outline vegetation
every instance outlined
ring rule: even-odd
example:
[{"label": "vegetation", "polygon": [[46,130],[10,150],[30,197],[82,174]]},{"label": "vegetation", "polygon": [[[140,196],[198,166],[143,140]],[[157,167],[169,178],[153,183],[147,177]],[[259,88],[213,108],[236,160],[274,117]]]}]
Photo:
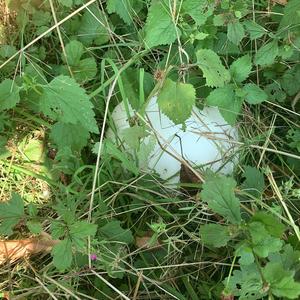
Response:
[{"label": "vegetation", "polygon": [[[298,299],[300,295],[300,233],[299,228],[300,172],[300,130],[299,117],[300,81],[300,0],[92,0],[88,2],[81,0],[9,0],[0,4],[0,197],[0,232],[2,239],[35,241],[47,232],[53,241],[50,251],[22,259],[2,258],[0,289],[5,297],[15,299],[287,299]],[[193,106],[216,106],[226,121],[240,130],[239,161],[232,177],[196,170],[204,180],[191,185],[197,194],[167,185],[157,174],[141,170],[137,163],[138,154],[148,152],[139,142],[144,133],[132,126],[127,134],[131,151],[124,151],[124,145],[105,139],[106,128],[112,127],[111,112],[119,102],[129,104],[143,116],[145,106],[152,95],[163,95],[158,102],[161,112],[176,124],[183,124],[191,114]]]}]

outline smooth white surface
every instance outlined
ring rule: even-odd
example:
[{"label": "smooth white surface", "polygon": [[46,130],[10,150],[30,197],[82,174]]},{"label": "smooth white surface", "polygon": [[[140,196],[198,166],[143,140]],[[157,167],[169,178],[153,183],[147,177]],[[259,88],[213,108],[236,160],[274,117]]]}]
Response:
[{"label": "smooth white surface", "polygon": [[[235,154],[237,148],[233,142],[238,140],[238,133],[237,129],[227,124],[216,107],[206,107],[201,111],[194,106],[192,116],[185,122],[186,128],[184,132],[181,125],[174,125],[172,121],[162,113],[159,109],[156,101],[158,97],[153,97],[147,106],[145,119],[149,121],[149,129],[159,142],[157,142],[146,164],[144,161],[143,165],[148,165],[148,170],[153,170],[157,172],[163,180],[167,180],[171,184],[175,184],[179,182],[179,174],[181,163],[174,157],[167,152],[171,152],[175,157],[181,157],[189,162],[192,166],[199,167],[203,169],[209,168],[213,171],[218,171],[223,174],[232,174],[237,157]],[[118,138],[122,140],[122,130],[129,128],[128,117],[123,103],[120,103],[114,110],[112,114],[112,118],[116,126]],[[113,132],[110,128],[107,133],[107,137],[115,139]],[[134,116],[134,111],[129,107],[130,117]],[[145,144],[149,141],[149,136],[144,139]],[[166,149],[165,152],[162,148]]]}]

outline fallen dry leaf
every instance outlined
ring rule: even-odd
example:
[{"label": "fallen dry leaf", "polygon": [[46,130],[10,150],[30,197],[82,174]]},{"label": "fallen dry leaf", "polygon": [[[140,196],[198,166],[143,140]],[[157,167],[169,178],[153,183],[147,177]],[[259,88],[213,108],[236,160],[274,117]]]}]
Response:
[{"label": "fallen dry leaf", "polygon": [[58,241],[51,238],[51,236],[46,233],[41,233],[41,235],[37,237],[17,240],[0,240],[0,264],[7,262],[14,262],[19,259],[27,257],[33,254],[44,252],[50,252],[54,245],[58,243]]},{"label": "fallen dry leaf", "polygon": [[136,247],[140,248],[144,248],[153,249],[160,248],[162,246],[160,242],[158,241],[156,241],[154,245],[150,246],[149,243],[151,239],[151,236],[147,235],[146,235],[142,237],[136,237],[135,242]]},{"label": "fallen dry leaf", "polygon": [[270,1],[274,3],[272,4],[277,4],[286,5],[288,2],[288,0],[272,0]]}]

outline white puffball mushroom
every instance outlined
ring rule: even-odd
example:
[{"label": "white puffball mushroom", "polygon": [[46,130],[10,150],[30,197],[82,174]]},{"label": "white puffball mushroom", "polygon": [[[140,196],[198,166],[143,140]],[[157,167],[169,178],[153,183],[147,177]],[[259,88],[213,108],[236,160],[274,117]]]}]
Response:
[{"label": "white puffball mushroom", "polygon": [[[237,128],[230,126],[223,118],[216,107],[205,107],[202,111],[194,106],[191,117],[186,120],[184,131],[182,124],[176,125],[166,116],[162,113],[158,106],[156,95],[150,99],[146,108],[143,120],[147,122],[150,135],[154,135],[156,143],[153,150],[150,154],[146,163],[142,161],[142,164],[147,166],[147,171],[154,171],[171,185],[179,183],[180,178],[179,173],[181,166],[180,158],[186,160],[192,167],[199,167],[203,170],[208,168],[215,172],[227,175],[231,175],[238,158],[237,151],[238,132]],[[130,127],[128,116],[123,102],[116,106],[112,114],[112,119],[116,129],[116,133],[119,139],[124,141],[122,131]],[[107,137],[116,140],[112,129],[108,129]],[[133,109],[129,106],[129,112],[131,118],[135,113]],[[142,140],[146,144],[150,141],[150,136],[148,136]]]}]

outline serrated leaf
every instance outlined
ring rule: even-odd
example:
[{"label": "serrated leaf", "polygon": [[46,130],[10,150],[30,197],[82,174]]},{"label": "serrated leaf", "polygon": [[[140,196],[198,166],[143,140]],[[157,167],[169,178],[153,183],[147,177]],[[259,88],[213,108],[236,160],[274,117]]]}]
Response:
[{"label": "serrated leaf", "polygon": [[198,26],[204,25],[208,17],[212,15],[213,13],[214,8],[214,4],[213,3],[209,4],[207,0],[184,0],[182,4],[182,11],[186,14],[190,15]]},{"label": "serrated leaf", "polygon": [[244,26],[246,27],[246,31],[248,32],[250,36],[250,40],[254,40],[259,38],[263,36],[263,35],[267,33],[266,28],[265,30],[262,26],[251,20],[247,20],[243,22]]},{"label": "serrated leaf", "polygon": [[[175,25],[172,19],[171,12],[170,8],[167,1],[153,0],[149,9],[146,23],[145,28],[145,41],[146,45],[150,48],[160,45],[168,45],[173,43],[177,39],[176,29]],[[179,36],[181,31],[177,28]]]},{"label": "serrated leaf", "polygon": [[74,151],[80,151],[83,147],[87,145],[88,140],[90,136],[88,130],[84,128],[79,124],[68,124],[60,122],[57,122],[52,126],[50,134],[50,138],[57,146],[59,150],[67,146],[71,148]]},{"label": "serrated leaf", "polygon": [[84,89],[81,88],[72,78],[65,76],[58,76],[52,80],[49,84],[43,86],[43,93],[40,97],[38,105],[39,105],[39,110],[52,119],[65,123],[78,124],[78,123],[88,131],[98,133],[98,129],[93,109],[93,105],[90,101]]},{"label": "serrated leaf", "polygon": [[84,249],[86,243],[85,239],[90,236],[92,236],[93,237],[96,233],[97,229],[97,225],[88,223],[84,221],[78,221],[70,225],[69,230],[69,234],[72,241],[72,245],[76,246],[78,250],[79,249]]},{"label": "serrated leaf", "polygon": [[225,87],[214,89],[209,95],[206,100],[206,103],[211,106],[216,106],[220,109],[219,110],[225,121],[227,121],[230,125],[234,125],[236,122],[237,118],[241,111],[242,105],[242,99],[236,96],[236,94],[232,85],[226,85]]},{"label": "serrated leaf", "polygon": [[109,222],[105,225],[100,228],[99,227],[99,232],[107,239],[111,241],[118,241],[124,243],[129,244],[133,242],[133,237],[131,231],[128,229],[123,229],[121,226],[121,222],[116,220],[114,220]]},{"label": "serrated leaf", "polygon": [[203,201],[207,202],[209,208],[214,212],[219,214],[225,218],[230,222],[234,224],[241,224],[241,219],[240,204],[239,199],[235,197],[234,190],[236,186],[236,183],[234,179],[223,176],[209,178],[203,185],[203,189],[201,193],[201,197]]},{"label": "serrated leaf", "polygon": [[259,65],[264,66],[273,64],[279,52],[278,45],[277,41],[274,40],[274,41],[268,43],[260,48],[259,49],[256,54],[255,57],[254,61],[256,65]]},{"label": "serrated leaf", "polygon": [[98,8],[96,4],[92,4],[85,11],[82,17],[80,27],[79,25],[78,38],[84,45],[89,46],[92,44],[100,45],[104,44],[109,41],[110,36],[108,28],[109,27],[105,13]]},{"label": "serrated leaf", "polygon": [[259,222],[251,222],[249,225],[249,231],[252,238],[252,244],[253,250],[258,256],[263,258],[267,257],[270,253],[279,251],[282,247],[283,246],[283,242],[278,238],[272,237],[268,232],[263,224]]},{"label": "serrated leaf", "polygon": [[191,116],[192,108],[195,103],[196,97],[196,92],[193,86],[194,85],[177,82],[175,82],[170,79],[166,79],[160,92],[158,96],[157,102],[160,109],[175,125],[182,124]]},{"label": "serrated leaf", "polygon": [[239,22],[238,21],[234,21],[234,22],[229,23],[227,29],[227,36],[229,40],[230,41],[236,45],[238,45],[245,36],[245,33],[243,25]]},{"label": "serrated leaf", "polygon": [[148,135],[147,134],[145,130],[145,127],[137,125],[132,126],[123,130],[122,130],[121,134],[126,144],[133,149],[134,149],[138,150],[140,145],[141,139]]},{"label": "serrated leaf", "polygon": [[[76,66],[79,64],[81,56],[83,55],[84,51],[84,47],[82,43],[76,40],[74,40],[70,42],[65,46],[65,51],[67,58],[67,63],[72,66]],[[66,56],[62,54],[62,60],[66,63],[65,57]]]},{"label": "serrated leaf", "polygon": [[133,20],[133,19],[130,12],[132,8],[132,0],[108,0],[107,3],[107,10],[110,14],[114,13],[118,14],[123,21],[127,24],[129,25],[132,24]]},{"label": "serrated leaf", "polygon": [[267,100],[268,99],[268,95],[258,86],[256,84],[250,83],[245,85],[244,85],[242,89],[245,94],[245,100],[250,104],[258,104],[263,102]]},{"label": "serrated leaf", "polygon": [[70,239],[64,239],[54,246],[52,250],[51,254],[53,258],[53,263],[56,268],[60,271],[64,271],[69,268],[70,268],[72,261],[72,244]]},{"label": "serrated leaf", "polygon": [[11,235],[13,232],[13,227],[18,224],[20,220],[24,217],[24,206],[22,198],[17,194],[13,193],[10,200],[6,202],[0,202],[0,234],[5,235]]},{"label": "serrated leaf", "polygon": [[245,170],[244,174],[245,180],[242,186],[247,192],[255,197],[259,197],[261,196],[265,186],[263,174],[257,169],[254,167],[249,166],[245,166],[244,169]]},{"label": "serrated leaf", "polygon": [[237,256],[240,256],[239,263],[242,265],[249,265],[253,263],[254,263],[255,259],[252,248],[246,243],[241,245],[240,245],[235,252]]},{"label": "serrated leaf", "polygon": [[297,0],[289,0],[287,5],[285,6],[284,10],[284,14],[282,19],[281,20],[279,28],[288,27],[290,27],[295,24],[300,24],[300,2]]},{"label": "serrated leaf", "polygon": [[213,50],[207,49],[200,49],[202,50],[198,50],[196,54],[197,58],[197,63],[199,67],[202,71],[203,75],[206,79],[206,85],[212,87],[223,87],[226,83],[230,81],[230,74],[228,70],[224,67],[219,57]]},{"label": "serrated leaf", "polygon": [[26,224],[31,233],[35,234],[39,234],[41,233],[43,228],[42,229],[42,225],[39,221],[31,220],[29,222],[28,220]]},{"label": "serrated leaf", "polygon": [[78,82],[83,83],[93,79],[96,76],[97,72],[97,67],[96,60],[93,58],[85,58],[80,61],[76,67],[77,68],[72,68],[74,77]]},{"label": "serrated leaf", "polygon": [[1,111],[15,107],[16,105],[20,100],[19,91],[19,87],[15,84],[14,80],[6,79],[0,83],[0,111]]},{"label": "serrated leaf", "polygon": [[230,67],[230,71],[232,79],[237,82],[240,83],[247,79],[251,73],[252,65],[251,59],[249,55],[246,55],[239,58],[232,63]]},{"label": "serrated leaf", "polygon": [[215,247],[219,247],[226,246],[228,242],[231,238],[229,229],[227,226],[223,226],[218,224],[204,224],[206,225],[201,225],[200,230],[201,241],[205,244]]}]

